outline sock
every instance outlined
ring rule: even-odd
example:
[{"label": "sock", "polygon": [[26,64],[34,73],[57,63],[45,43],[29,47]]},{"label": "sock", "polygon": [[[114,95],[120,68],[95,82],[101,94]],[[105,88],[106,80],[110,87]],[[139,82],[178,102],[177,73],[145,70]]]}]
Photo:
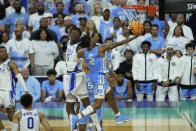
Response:
[{"label": "sock", "polygon": [[[92,106],[87,106],[82,112],[77,115],[78,116],[78,119],[81,119],[82,118],[82,114],[83,114],[83,116],[86,116],[92,113],[92,112],[94,112],[94,109],[92,108]],[[81,113],[83,113],[81,114]]]},{"label": "sock", "polygon": [[101,131],[102,128],[101,127],[96,113],[95,113],[91,115],[90,116],[93,122],[97,129],[97,131]]},{"label": "sock", "polygon": [[119,111],[116,115],[115,113],[116,117],[120,116],[120,112]]}]

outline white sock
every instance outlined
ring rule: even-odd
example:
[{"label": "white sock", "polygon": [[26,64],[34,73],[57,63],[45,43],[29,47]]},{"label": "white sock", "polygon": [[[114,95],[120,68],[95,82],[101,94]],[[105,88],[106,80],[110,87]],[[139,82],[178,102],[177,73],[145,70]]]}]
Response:
[{"label": "white sock", "polygon": [[97,131],[101,131],[101,127],[96,113],[95,113],[91,115],[90,116],[93,122],[97,129]]},{"label": "white sock", "polygon": [[[77,115],[78,116],[78,119],[81,119],[82,118],[82,114],[83,114],[83,116],[86,116],[92,113],[92,112],[94,112],[94,109],[92,108],[92,106],[89,105],[89,106],[86,107],[82,112]],[[83,113],[81,114],[81,113]]]},{"label": "white sock", "polygon": [[116,115],[115,113],[116,117],[120,116],[120,112],[119,111]]}]

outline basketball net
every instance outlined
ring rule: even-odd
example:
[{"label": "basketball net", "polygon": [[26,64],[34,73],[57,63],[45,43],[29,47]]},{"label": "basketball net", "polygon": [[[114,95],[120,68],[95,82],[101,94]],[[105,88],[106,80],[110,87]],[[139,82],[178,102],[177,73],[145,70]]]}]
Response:
[{"label": "basketball net", "polygon": [[129,24],[128,28],[130,29],[131,25],[135,22],[139,22],[143,23],[146,18],[146,13],[148,13],[148,15],[155,15],[156,11],[156,7],[155,6],[151,6],[137,5],[128,5],[126,6],[122,6],[121,8],[126,16],[127,16],[129,23]]}]

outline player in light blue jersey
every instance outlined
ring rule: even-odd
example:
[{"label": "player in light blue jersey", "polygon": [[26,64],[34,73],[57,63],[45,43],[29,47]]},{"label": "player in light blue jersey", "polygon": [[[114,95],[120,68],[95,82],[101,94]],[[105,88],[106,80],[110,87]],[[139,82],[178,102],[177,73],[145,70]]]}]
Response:
[{"label": "player in light blue jersey", "polygon": [[[93,84],[90,79],[90,71],[88,67],[87,67],[85,63],[83,63],[83,69],[86,74],[86,85],[88,93],[90,104],[94,104],[95,99],[94,94],[94,89]],[[87,124],[91,122],[92,122],[90,116],[87,116],[83,117],[81,120],[80,118],[79,125],[79,130],[84,131],[82,130],[86,130]],[[98,119],[98,121],[100,124],[101,126],[102,124],[102,108],[100,108],[96,110],[96,114]],[[83,105],[84,104],[80,104],[80,111],[84,110],[85,109]],[[93,126],[92,128],[94,128]]]},{"label": "player in light blue jersey", "polygon": [[132,99],[133,95],[132,86],[131,81],[126,79],[125,77],[125,73],[126,72],[122,71],[123,70],[119,68],[119,70],[118,68],[115,72],[117,75],[117,83],[115,87],[114,86],[113,91],[115,99],[115,100],[120,101],[125,101],[129,99]]},{"label": "player in light blue jersey", "polygon": [[105,97],[106,95],[109,104],[113,110],[113,111],[117,117],[116,121],[119,125],[120,124],[129,120],[133,118],[131,117],[123,116],[118,110],[118,109],[114,100],[113,92],[110,88],[109,83],[106,77],[106,73],[108,73],[108,70],[106,66],[105,55],[106,51],[110,50],[114,48],[127,43],[138,37],[136,36],[132,37],[122,41],[108,44],[104,44],[99,46],[96,46],[95,40],[93,38],[89,38],[89,36],[85,36],[81,38],[81,45],[86,45],[87,49],[81,50],[77,53],[77,57],[79,58],[83,58],[91,73],[90,77],[94,87],[95,102],[86,108],[76,116],[77,115],[71,115],[72,119],[72,126],[75,126],[76,124],[81,118],[90,114],[101,107]]}]

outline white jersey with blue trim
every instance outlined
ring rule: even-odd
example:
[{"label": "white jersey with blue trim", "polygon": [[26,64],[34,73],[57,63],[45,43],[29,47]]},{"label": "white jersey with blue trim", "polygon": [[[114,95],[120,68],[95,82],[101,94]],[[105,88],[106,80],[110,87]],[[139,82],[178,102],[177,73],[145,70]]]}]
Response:
[{"label": "white jersey with blue trim", "polygon": [[8,58],[6,61],[0,64],[0,90],[4,90],[9,91],[14,89],[14,76],[8,65],[10,61]]},{"label": "white jersey with blue trim", "polygon": [[66,55],[66,59],[67,71],[70,72],[81,71],[82,69],[82,64],[83,60],[82,59],[78,59],[78,62],[77,59],[77,47],[79,43],[78,43],[71,45],[70,42],[70,40],[67,45]]},{"label": "white jersey with blue trim", "polygon": [[21,115],[19,125],[19,130],[22,131],[39,131],[40,129],[40,121],[39,114],[38,110],[34,109],[36,110],[31,110],[31,111],[23,109],[21,111]]}]

